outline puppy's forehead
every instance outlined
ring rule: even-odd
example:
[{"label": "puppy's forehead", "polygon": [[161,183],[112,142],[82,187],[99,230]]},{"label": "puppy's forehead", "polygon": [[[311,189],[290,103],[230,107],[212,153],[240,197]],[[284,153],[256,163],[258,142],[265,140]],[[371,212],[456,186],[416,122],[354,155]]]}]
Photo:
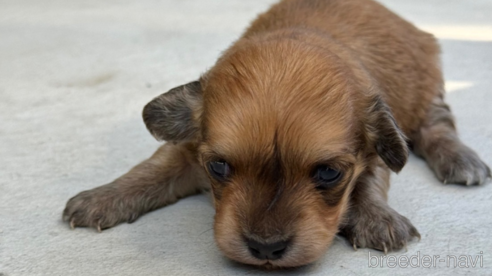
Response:
[{"label": "puppy's forehead", "polygon": [[230,158],[242,160],[248,159],[269,158],[277,151],[285,158],[306,161],[310,159],[319,159],[346,152],[350,146],[354,130],[354,117],[351,100],[351,95],[354,89],[351,85],[349,74],[339,65],[336,57],[327,55],[317,49],[303,48],[291,41],[278,44],[266,44],[261,47],[246,47],[237,51],[218,63],[210,73],[204,96],[205,111],[204,116],[204,137],[209,148],[216,153]]},{"label": "puppy's forehead", "polygon": [[346,115],[340,114],[339,110],[330,112],[328,108],[323,110],[302,106],[289,112],[276,112],[273,105],[270,110],[266,109],[230,110],[210,113],[208,122],[207,143],[213,151],[225,158],[244,159],[250,158],[256,160],[264,158],[272,158],[275,151],[281,154],[284,158],[307,162],[318,160],[326,160],[332,157],[346,153],[350,150],[352,138],[352,124]]}]

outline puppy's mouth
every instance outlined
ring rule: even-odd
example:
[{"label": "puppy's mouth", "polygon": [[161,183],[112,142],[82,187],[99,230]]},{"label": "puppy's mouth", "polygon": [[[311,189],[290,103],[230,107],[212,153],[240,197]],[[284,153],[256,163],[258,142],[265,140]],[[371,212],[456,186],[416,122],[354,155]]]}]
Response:
[{"label": "puppy's mouth", "polygon": [[273,270],[278,269],[284,267],[280,265],[279,266],[278,261],[270,260],[266,259],[268,260],[258,260],[260,261],[253,265],[267,270]]},{"label": "puppy's mouth", "polygon": [[286,265],[285,261],[281,259],[277,260],[265,260],[254,264],[254,266],[256,266],[261,269],[270,270],[290,270],[295,269],[301,267],[299,266],[292,266]]},{"label": "puppy's mouth", "polygon": [[266,262],[260,265],[262,267],[268,270],[272,270],[278,267],[273,264],[268,260]]}]

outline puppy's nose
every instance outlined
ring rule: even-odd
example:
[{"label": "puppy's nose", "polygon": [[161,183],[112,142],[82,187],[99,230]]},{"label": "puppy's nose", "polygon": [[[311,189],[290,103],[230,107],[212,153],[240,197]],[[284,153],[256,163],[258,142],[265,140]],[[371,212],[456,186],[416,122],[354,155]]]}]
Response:
[{"label": "puppy's nose", "polygon": [[289,240],[285,241],[281,241],[273,243],[261,243],[251,239],[247,239],[246,242],[250,252],[253,256],[259,259],[264,260],[266,259],[271,260],[276,260],[281,258],[284,253],[285,253],[290,242]]}]

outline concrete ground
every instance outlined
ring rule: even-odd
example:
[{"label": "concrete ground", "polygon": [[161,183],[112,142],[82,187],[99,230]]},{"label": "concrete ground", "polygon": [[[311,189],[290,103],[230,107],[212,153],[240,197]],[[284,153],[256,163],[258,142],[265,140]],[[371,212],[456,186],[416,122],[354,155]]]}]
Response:
[{"label": "concrete ground", "polygon": [[[390,268],[385,260],[383,267],[370,267],[369,254],[373,255],[372,264],[383,255],[379,252],[362,248],[355,252],[344,239],[338,238],[321,260],[301,269],[269,272],[231,262],[221,255],[214,243],[212,227],[214,211],[206,195],[194,196],[144,216],[131,225],[124,224],[99,234],[93,229],[70,229],[60,218],[67,199],[79,192],[109,182],[152,153],[160,145],[147,133],[140,116],[141,108],[153,97],[179,84],[193,80],[213,64],[218,55],[234,40],[254,17],[274,2],[269,0],[143,0],[139,1],[55,0],[0,0],[0,275],[314,275],[492,275],[492,183],[479,187],[445,186],[439,183],[423,161],[413,156],[399,175],[393,175],[389,202],[394,208],[409,218],[422,234],[422,241],[409,243],[408,251],[391,253],[395,258],[420,256],[419,268]],[[456,116],[462,139],[479,153],[488,164],[492,164],[492,0],[384,0],[384,4],[425,30],[435,33],[442,43],[444,68],[448,91],[447,98]],[[453,256],[470,255],[463,260],[455,267]],[[423,255],[440,260],[427,269],[428,261]]]}]

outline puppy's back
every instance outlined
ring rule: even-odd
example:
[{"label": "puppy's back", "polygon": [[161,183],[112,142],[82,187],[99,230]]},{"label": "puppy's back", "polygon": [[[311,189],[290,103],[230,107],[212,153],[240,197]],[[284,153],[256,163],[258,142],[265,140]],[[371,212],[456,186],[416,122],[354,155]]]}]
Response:
[{"label": "puppy's back", "polygon": [[[243,36],[242,40],[266,35],[275,32],[293,29],[311,31],[347,48],[358,60],[374,79],[382,96],[393,110],[395,118],[405,133],[410,133],[417,128],[424,117],[431,101],[443,91],[443,83],[438,55],[440,51],[437,42],[431,34],[425,33],[376,2],[371,0],[283,0],[268,11],[257,18]],[[310,43],[325,43],[326,40],[313,39]]]}]

